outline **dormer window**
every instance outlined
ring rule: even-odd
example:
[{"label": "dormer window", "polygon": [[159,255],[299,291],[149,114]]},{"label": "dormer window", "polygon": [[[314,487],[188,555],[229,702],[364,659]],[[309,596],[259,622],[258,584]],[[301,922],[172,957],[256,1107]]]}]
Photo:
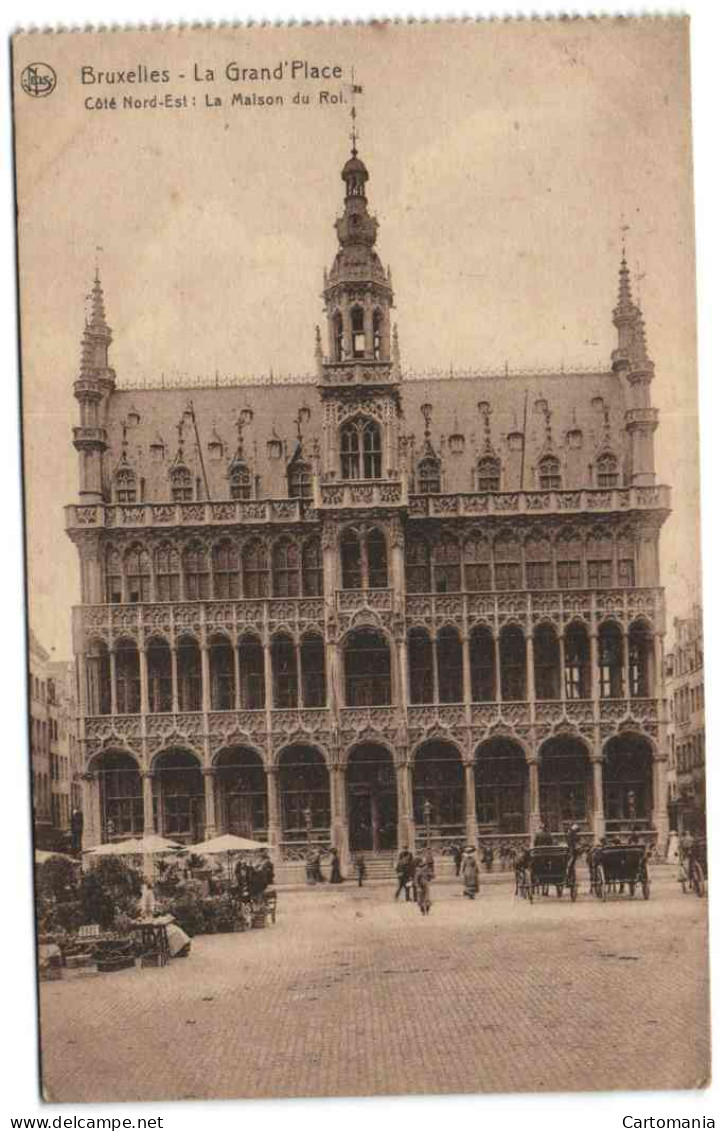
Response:
[{"label": "dormer window", "polygon": [[419,488],[419,493],[424,495],[433,494],[441,493],[441,468],[440,463],[435,457],[426,457],[420,461],[418,466]]},{"label": "dormer window", "polygon": [[312,497],[312,473],[310,465],[306,462],[302,460],[296,460],[292,465],[289,471],[288,478],[288,488],[290,498],[308,498]]},{"label": "dormer window", "polygon": [[135,473],[129,468],[123,468],[116,472],[114,479],[115,492],[116,502],[120,504],[134,504],[137,500],[137,482]]},{"label": "dormer window", "polygon": [[607,452],[601,455],[597,460],[596,467],[596,480],[598,488],[605,488],[616,487],[618,483],[618,461],[614,454]]},{"label": "dormer window", "polygon": [[480,459],[477,465],[477,490],[480,492],[496,492],[500,491],[501,470],[499,462],[496,458],[485,457]]},{"label": "dormer window", "polygon": [[541,490],[559,490],[562,485],[561,469],[559,460],[553,456],[547,456],[542,459],[539,464],[539,485]]},{"label": "dormer window", "polygon": [[191,472],[185,466],[178,466],[170,471],[171,487],[171,496],[173,503],[193,501],[193,484]]},{"label": "dormer window", "polygon": [[364,310],[360,307],[352,307],[351,314],[351,326],[354,358],[364,358],[366,351],[364,319]]},{"label": "dormer window", "polygon": [[230,498],[236,500],[250,500],[252,493],[251,478],[249,470],[246,464],[240,461],[236,461],[231,470],[229,476],[230,488]]}]

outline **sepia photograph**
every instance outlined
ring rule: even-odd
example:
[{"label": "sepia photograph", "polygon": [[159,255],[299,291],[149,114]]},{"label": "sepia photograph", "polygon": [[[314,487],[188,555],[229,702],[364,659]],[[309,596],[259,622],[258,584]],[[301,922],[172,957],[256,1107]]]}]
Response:
[{"label": "sepia photograph", "polygon": [[710,1084],[706,766],[689,20],[685,17],[154,29],[16,33],[12,45],[27,601],[28,700],[41,1095],[51,1103],[700,1089]]}]

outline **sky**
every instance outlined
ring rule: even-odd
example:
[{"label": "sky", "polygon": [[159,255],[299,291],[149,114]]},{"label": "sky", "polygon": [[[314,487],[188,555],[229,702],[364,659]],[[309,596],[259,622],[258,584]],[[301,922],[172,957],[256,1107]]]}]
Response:
[{"label": "sky", "polygon": [[[334,220],[342,205],[340,170],[348,154],[350,92],[344,80],[231,84],[223,76],[229,61],[250,67],[300,59],[356,73],[360,153],[370,170],[369,201],[380,222],[378,252],[392,271],[403,364],[409,370],[509,367],[608,366],[616,334],[611,324],[623,227],[656,370],[651,396],[661,415],[656,441],[658,479],[673,486],[673,510],[661,538],[661,569],[670,615],[685,615],[700,585],[694,254],[687,27],[683,20],[664,20],[239,29],[58,36],[43,45],[60,80],[51,98],[16,96],[25,474],[32,626],[58,659],[70,655],[69,607],[78,600],[76,551],[64,534],[62,506],[77,499],[77,458],[70,441],[78,410],[73,395],[86,297],[98,257],[113,334],[112,361],[121,382],[159,381],[162,374],[262,376],[313,371],[314,326],[322,321],[322,275],[335,253]],[[197,99],[186,109],[85,109],[85,98],[121,98],[125,88],[79,82],[83,65],[99,70],[169,68],[173,79],[162,91]],[[283,107],[232,107],[230,95],[253,91],[285,97]],[[32,60],[32,36],[16,42],[17,69]],[[193,82],[194,63],[216,73],[210,84]],[[134,97],[151,97],[162,88],[145,83],[130,89]],[[347,97],[347,103],[318,104],[321,90]],[[295,91],[310,94],[309,107],[292,103]]]}]

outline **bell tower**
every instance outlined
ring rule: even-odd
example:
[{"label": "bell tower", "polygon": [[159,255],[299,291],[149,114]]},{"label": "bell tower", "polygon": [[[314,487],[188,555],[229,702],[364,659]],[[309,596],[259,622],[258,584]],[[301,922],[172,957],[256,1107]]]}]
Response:
[{"label": "bell tower", "polygon": [[327,354],[323,348],[323,336],[317,331],[315,352],[319,387],[324,409],[323,480],[398,478],[398,437],[400,412],[400,367],[396,333],[391,324],[393,293],[390,269],[385,269],[375,248],[379,222],[369,211],[367,192],[369,173],[358,152],[355,127],[352,132],[352,151],[340,174],[345,186],[343,211],[334,224],[339,245],[331,269],[324,274],[323,300],[327,327]]}]

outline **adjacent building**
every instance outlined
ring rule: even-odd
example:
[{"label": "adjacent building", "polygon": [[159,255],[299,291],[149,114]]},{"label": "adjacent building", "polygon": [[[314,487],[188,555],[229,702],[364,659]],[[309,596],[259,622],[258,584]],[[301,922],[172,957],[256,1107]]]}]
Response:
[{"label": "adjacent building", "polygon": [[674,644],[666,659],[666,686],[670,708],[670,728],[669,741],[671,773],[670,809],[673,827],[682,835],[685,831],[696,835],[705,832],[706,818],[704,673],[702,609],[696,604],[686,618],[673,618]]},{"label": "adjacent building", "polygon": [[79,498],[67,508],[67,532],[79,550],[82,602],[73,612],[84,773],[85,845],[153,830],[189,842],[226,830],[271,842],[278,861],[294,865],[314,842],[383,856],[426,841],[440,854],[461,840],[502,849],[528,840],[544,822],[558,835],[577,820],[589,836],[634,829],[663,843],[667,835],[667,705],[663,666],[665,616],[658,561],[659,531],[669,512],[669,489],[657,482],[653,444],[658,415],[650,400],[655,374],[624,256],[616,279],[612,365],[592,372],[543,371],[428,375],[405,372],[395,325],[393,279],[377,253],[378,224],[368,208],[368,170],[355,149],[342,170],[344,194],[333,261],[323,280],[324,328],[315,330],[315,375],[288,382],[181,388],[122,388],[108,358],[112,340],[97,272],[74,391],[81,415],[72,439],[79,454]]},{"label": "adjacent building", "polygon": [[65,661],[53,661],[32,630],[29,635],[29,670],[30,744],[34,825],[36,846],[42,849],[67,849],[73,811],[81,812],[82,800],[81,783],[83,767],[77,733],[78,718],[75,663]]}]

